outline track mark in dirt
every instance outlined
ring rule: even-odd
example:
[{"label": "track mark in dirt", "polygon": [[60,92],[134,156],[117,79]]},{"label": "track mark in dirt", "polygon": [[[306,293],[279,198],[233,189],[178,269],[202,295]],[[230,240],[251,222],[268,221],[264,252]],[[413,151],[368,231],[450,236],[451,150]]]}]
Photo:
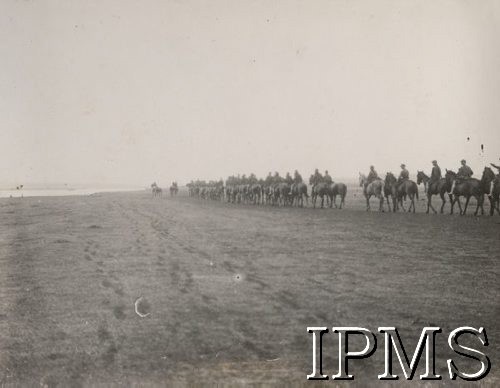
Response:
[{"label": "track mark in dirt", "polygon": [[91,261],[93,260],[91,256],[89,254],[85,254],[84,257],[87,261]]},{"label": "track mark in dirt", "polygon": [[286,291],[281,291],[277,293],[276,294],[277,300],[281,303],[285,304],[294,309],[300,309],[301,306],[296,302],[296,298],[290,293]]},{"label": "track mark in dirt", "polygon": [[106,347],[104,351],[100,357],[104,364],[108,366],[114,363],[116,356],[119,352],[119,348],[116,344],[114,339],[112,335],[109,331],[107,326],[105,323],[101,323],[98,328],[97,335],[99,342]]},{"label": "track mark in dirt", "polygon": [[263,290],[269,288],[269,285],[259,278],[251,274],[247,274],[246,279],[248,281],[252,283],[254,283],[260,286],[261,290]]},{"label": "track mark in dirt", "polygon": [[165,258],[163,256],[159,255],[157,257],[157,263],[156,261],[157,266],[164,266],[165,264]]},{"label": "track mark in dirt", "polygon": [[98,325],[97,335],[100,342],[104,342],[112,339],[112,335],[111,334],[108,330],[107,325],[103,323],[102,323]]},{"label": "track mark in dirt", "polygon": [[126,318],[125,309],[125,305],[121,304],[120,304],[113,307],[113,313],[116,319],[122,320]]},{"label": "track mark in dirt", "polygon": [[105,279],[101,282],[101,285],[106,288],[110,288],[112,285],[112,284],[109,280]]},{"label": "track mark in dirt", "polygon": [[170,265],[171,269],[169,272],[172,284],[177,285],[178,285],[180,281],[180,277],[179,273],[180,271],[180,267],[179,263],[175,262],[172,262]]},{"label": "track mark in dirt", "polygon": [[236,272],[236,270],[232,263],[226,260],[224,261],[223,261],[222,265],[221,265],[223,269],[227,270],[228,272],[232,272],[232,273]]},{"label": "track mark in dirt", "polygon": [[118,284],[114,284],[116,285],[113,285],[113,291],[119,296],[124,296],[125,294],[122,287]]},{"label": "track mark in dirt", "polygon": [[190,292],[193,287],[194,283],[193,279],[192,274],[185,271],[183,271],[183,273],[184,277],[185,277],[183,286],[180,288],[180,292],[186,294]]},{"label": "track mark in dirt", "polygon": [[101,357],[105,364],[106,365],[110,365],[114,363],[116,356],[117,355],[119,351],[119,347],[113,342],[109,344],[109,345],[104,353]]},{"label": "track mark in dirt", "polygon": [[207,296],[209,295],[202,294],[201,297],[203,302],[207,304],[218,301],[217,300],[217,298],[212,296]]}]

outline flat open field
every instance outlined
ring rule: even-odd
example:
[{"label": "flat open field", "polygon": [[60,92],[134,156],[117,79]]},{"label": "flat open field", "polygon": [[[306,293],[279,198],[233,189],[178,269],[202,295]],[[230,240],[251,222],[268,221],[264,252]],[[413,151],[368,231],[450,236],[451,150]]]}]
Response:
[{"label": "flat open field", "polygon": [[[461,326],[485,327],[490,345],[482,350],[491,358],[492,370],[483,383],[500,385],[500,306],[499,301],[500,217],[485,217],[365,212],[361,198],[350,193],[345,210],[331,210],[259,207],[202,201],[185,197],[154,199],[147,193],[118,193],[76,197],[0,199],[0,383],[29,385],[162,384],[175,382],[191,384],[222,383],[306,383],[306,375],[311,372],[311,336],[306,331],[306,326],[360,326],[376,331],[379,326],[397,326],[411,356],[423,326],[441,326],[444,332],[437,336],[436,367],[445,382],[449,382],[445,359],[451,356],[465,371],[477,371],[478,363],[453,354],[446,346],[449,331]],[[361,384],[374,384],[383,369],[383,339],[380,335],[378,351],[369,359],[351,361],[350,370]],[[324,372],[331,375],[337,372],[335,336],[331,333],[324,336]],[[141,318],[135,311],[134,302],[141,297],[138,310],[148,316]],[[394,371],[401,375],[400,365],[395,365]]]}]

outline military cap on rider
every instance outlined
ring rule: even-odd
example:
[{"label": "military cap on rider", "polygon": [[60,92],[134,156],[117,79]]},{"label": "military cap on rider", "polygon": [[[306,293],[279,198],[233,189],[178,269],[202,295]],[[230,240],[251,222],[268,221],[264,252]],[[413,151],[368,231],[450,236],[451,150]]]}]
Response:
[{"label": "military cap on rider", "polygon": [[403,162],[400,166],[401,168],[405,168],[406,166]]},{"label": "military cap on rider", "polygon": [[461,161],[462,164],[465,164],[466,162],[465,158],[464,160],[463,158]]},{"label": "military cap on rider", "polygon": [[432,160],[432,164],[437,164],[437,160]]}]

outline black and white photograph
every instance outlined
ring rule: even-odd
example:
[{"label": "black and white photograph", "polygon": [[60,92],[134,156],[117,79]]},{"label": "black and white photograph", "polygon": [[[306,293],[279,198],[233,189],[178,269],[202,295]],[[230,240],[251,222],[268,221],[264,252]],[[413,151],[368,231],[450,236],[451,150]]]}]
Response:
[{"label": "black and white photograph", "polygon": [[0,387],[349,386],[500,387],[500,1],[494,0],[1,0],[0,15]]}]

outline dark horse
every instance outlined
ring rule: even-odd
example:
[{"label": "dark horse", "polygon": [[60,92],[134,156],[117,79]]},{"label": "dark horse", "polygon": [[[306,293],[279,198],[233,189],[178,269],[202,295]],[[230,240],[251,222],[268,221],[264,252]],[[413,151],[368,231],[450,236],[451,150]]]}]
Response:
[{"label": "dark horse", "polygon": [[306,200],[306,205],[308,202],[308,198],[309,198],[307,185],[305,183],[301,182],[300,183],[296,183],[292,184],[291,188],[292,202],[292,206],[295,201],[296,201],[297,206],[303,207],[304,205],[304,196]]},{"label": "dark horse", "polygon": [[176,196],[178,193],[178,186],[173,184],[172,184],[169,189],[170,193],[170,196]]},{"label": "dark horse", "polygon": [[491,168],[485,167],[483,173],[482,180],[486,186],[488,184],[488,191],[487,189],[488,196],[490,203],[490,215],[493,216],[495,209],[499,215],[500,213],[499,207],[500,197],[500,177],[495,175]]},{"label": "dark horse", "polygon": [[281,206],[286,206],[290,203],[291,193],[291,188],[289,184],[282,182],[284,183],[279,183],[275,186],[274,191],[274,205],[275,203],[278,207]]},{"label": "dark horse", "polygon": [[451,187],[445,178],[442,178],[438,181],[433,182],[429,184],[430,178],[422,171],[417,171],[417,185],[423,183],[427,197],[427,208],[426,213],[429,213],[429,209],[432,209],[435,214],[438,213],[432,205],[432,195],[439,195],[442,200],[442,204],[440,210],[440,212],[442,215],[446,201],[445,195],[448,193],[450,201],[452,201],[452,197],[450,193]]},{"label": "dark horse", "polygon": [[347,192],[347,186],[343,183],[335,183],[331,186],[330,197],[330,207],[332,207],[332,202],[336,209],[337,208],[336,199],[337,195],[341,196],[340,197],[340,200],[339,209],[343,209],[342,208],[345,204],[345,199]]},{"label": "dark horse", "polygon": [[[475,197],[477,201],[477,206],[474,215],[476,215],[481,207],[481,214],[484,214],[484,210],[483,206],[484,200],[484,194],[489,191],[489,187],[486,187],[486,181],[480,181],[474,178],[470,178],[463,180],[457,180],[457,174],[451,170],[446,170],[445,178],[448,184],[452,185],[453,181],[456,181],[454,189],[452,193],[451,210],[451,214],[453,214],[454,206],[455,202],[458,202],[461,215],[465,215],[471,197]],[[463,210],[460,202],[460,196],[464,196],[466,200],[465,206]]]},{"label": "dark horse", "polygon": [[329,184],[324,182],[320,182],[312,186],[311,195],[311,199],[313,204],[313,208],[317,207],[316,206],[316,202],[318,197],[321,197],[321,208],[325,207],[324,206],[324,200],[326,196],[327,204],[328,207],[329,203],[329,199],[331,196],[331,189]]},{"label": "dark horse", "polygon": [[259,184],[251,184],[249,188],[249,193],[252,201],[254,205],[259,204],[261,204],[263,190],[261,185]]},{"label": "dark horse", "polygon": [[386,199],[389,212],[391,211],[391,205],[390,207],[389,197],[391,197],[393,206],[392,207],[393,212],[396,212],[397,202],[397,196],[396,189],[397,179],[392,172],[388,172],[386,175],[384,182],[384,194]]},{"label": "dark horse", "polygon": [[[384,190],[385,194],[391,193],[390,194],[393,200],[393,211],[396,212],[400,205],[404,212],[406,210],[403,203],[403,199],[407,197],[409,198],[411,202],[408,212],[412,212],[412,209],[415,214],[415,197],[418,201],[419,196],[418,193],[418,187],[416,183],[410,180],[405,180],[401,182],[398,182],[395,177],[392,173],[387,173],[385,181]],[[388,199],[387,201],[389,206]]]}]

